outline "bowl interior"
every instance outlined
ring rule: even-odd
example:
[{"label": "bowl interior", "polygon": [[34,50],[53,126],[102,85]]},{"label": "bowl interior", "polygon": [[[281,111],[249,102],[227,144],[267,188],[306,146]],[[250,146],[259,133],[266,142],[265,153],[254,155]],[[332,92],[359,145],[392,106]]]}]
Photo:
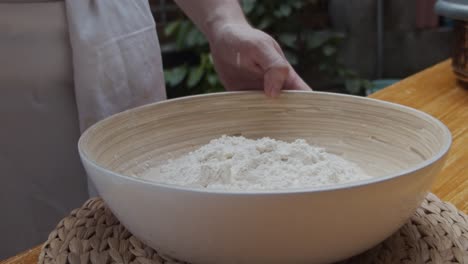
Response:
[{"label": "bowl interior", "polygon": [[148,105],[124,112],[103,120],[86,131],[80,140],[79,147],[83,157],[106,169],[128,176],[137,176],[150,167],[158,165],[207,143],[212,139],[225,135],[240,135],[250,138],[270,137],[288,141],[302,138],[313,144],[324,147],[330,152],[338,154],[358,164],[371,176],[380,177],[412,168],[435,159],[446,152],[450,143],[450,133],[444,125],[427,114],[406,107],[367,98],[316,92],[286,92],[276,99],[271,99],[258,92],[235,92],[198,96],[179,99]]}]

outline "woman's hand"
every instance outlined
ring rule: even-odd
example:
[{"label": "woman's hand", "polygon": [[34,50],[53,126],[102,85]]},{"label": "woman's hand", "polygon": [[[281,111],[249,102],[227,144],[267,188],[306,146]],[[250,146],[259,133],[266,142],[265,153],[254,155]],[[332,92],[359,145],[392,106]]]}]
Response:
[{"label": "woman's hand", "polygon": [[275,40],[267,34],[250,26],[243,13],[238,1],[228,0],[174,0],[178,4],[209,40],[215,66],[222,82],[227,90],[250,90],[255,89],[264,90],[266,94],[274,97],[279,95],[281,89],[298,90],[311,90],[304,81],[300,78],[287,61],[281,49]]},{"label": "woman's hand", "polygon": [[241,24],[223,24],[216,26],[209,36],[210,45],[216,70],[222,82],[227,90],[264,90],[267,95],[274,97],[278,96],[281,90],[312,90],[298,75],[287,61],[280,47],[272,37],[262,31],[253,28],[245,22]]}]

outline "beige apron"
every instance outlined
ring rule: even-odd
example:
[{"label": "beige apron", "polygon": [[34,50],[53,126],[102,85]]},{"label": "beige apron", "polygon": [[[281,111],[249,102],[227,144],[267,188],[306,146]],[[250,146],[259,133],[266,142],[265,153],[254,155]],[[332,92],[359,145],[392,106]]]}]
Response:
[{"label": "beige apron", "polygon": [[147,1],[101,0],[73,0],[66,4],[62,1],[33,0],[11,1],[0,0],[0,217],[0,260],[45,241],[47,235],[60,219],[88,198],[86,177],[78,156],[76,145],[81,130],[102,118],[137,105],[164,99],[165,95],[159,46],[148,6]]}]

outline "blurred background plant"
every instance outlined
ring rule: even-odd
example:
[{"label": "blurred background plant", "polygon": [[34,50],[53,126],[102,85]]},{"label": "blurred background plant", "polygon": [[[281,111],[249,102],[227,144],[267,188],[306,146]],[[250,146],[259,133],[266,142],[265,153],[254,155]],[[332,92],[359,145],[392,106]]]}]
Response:
[{"label": "blurred background plant", "polygon": [[[324,8],[323,0],[271,0],[267,1],[247,0],[241,0],[242,7],[250,23],[255,27],[267,32],[275,38],[283,49],[286,57],[300,75],[315,89],[321,89],[307,81],[311,79],[319,80],[323,83],[338,85],[345,92],[353,94],[364,94],[365,89],[369,88],[370,82],[361,78],[353,71],[345,67],[338,59],[339,46],[345,37],[343,33],[332,31],[327,27],[326,22],[315,23],[313,27],[302,25],[308,20],[313,19],[312,14]],[[203,35],[186,16],[180,12],[179,17],[165,26],[164,33],[168,39],[163,48],[167,56],[172,56],[170,65],[165,65],[165,74],[168,97],[171,98],[189,95],[222,91],[223,87],[215,71],[209,48],[209,44]]]}]

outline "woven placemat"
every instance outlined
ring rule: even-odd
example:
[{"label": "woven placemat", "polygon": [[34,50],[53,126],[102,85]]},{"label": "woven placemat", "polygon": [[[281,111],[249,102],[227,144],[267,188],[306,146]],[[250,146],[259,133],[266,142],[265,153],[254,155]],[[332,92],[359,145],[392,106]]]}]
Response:
[{"label": "woven placemat", "polygon": [[[42,249],[39,259],[39,264],[47,264],[51,263],[62,264],[66,263],[77,264],[125,263],[138,264],[182,263],[161,254],[142,243],[121,225],[101,199],[95,198],[86,202],[81,208],[73,210],[69,216],[62,220],[51,234]],[[468,216],[451,204],[442,201],[433,194],[429,194],[410,220],[398,231],[388,239],[369,251],[340,263],[346,264],[353,263],[383,263],[387,264],[402,263],[459,263],[468,264]]]}]

